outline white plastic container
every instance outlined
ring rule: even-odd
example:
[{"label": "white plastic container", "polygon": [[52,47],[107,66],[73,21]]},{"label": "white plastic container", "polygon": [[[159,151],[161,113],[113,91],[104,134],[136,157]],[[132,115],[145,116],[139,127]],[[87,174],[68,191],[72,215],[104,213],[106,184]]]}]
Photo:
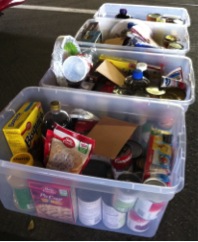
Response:
[{"label": "white plastic container", "polygon": [[[44,216],[47,214],[38,214],[34,211],[29,211],[18,209],[14,201],[12,190],[7,180],[10,175],[27,181],[32,180],[32,184],[47,184],[52,187],[67,186],[67,190],[65,193],[61,188],[61,192],[65,197],[70,191],[72,195],[72,209],[76,211],[76,222],[70,222],[74,224],[85,226],[80,223],[76,209],[77,207],[76,190],[83,189],[90,192],[94,191],[100,197],[107,193],[112,195],[116,194],[117,190],[134,192],[137,197],[151,197],[157,201],[162,201],[167,204],[175,195],[183,189],[185,177],[186,139],[185,113],[182,107],[178,105],[171,104],[164,102],[163,103],[152,100],[145,100],[133,99],[129,101],[127,98],[116,97],[98,93],[85,93],[80,90],[75,92],[71,89],[64,89],[37,87],[29,87],[22,90],[5,108],[0,114],[0,128],[1,132],[0,139],[0,187],[0,200],[5,208],[11,210],[18,212],[60,221],[53,213],[54,217]],[[40,101],[45,113],[49,108],[49,104],[53,99],[57,99],[62,103],[63,107],[67,105],[74,107],[83,108],[95,113],[100,117],[106,115],[130,122],[136,122],[137,126],[141,122],[142,118],[146,118],[155,122],[160,115],[171,116],[174,123],[172,128],[173,138],[174,154],[170,179],[172,185],[168,187],[162,187],[130,182],[121,182],[117,180],[112,180],[90,176],[74,174],[46,169],[46,168],[26,166],[9,162],[12,155],[6,140],[1,129],[25,101]],[[157,218],[149,223],[149,229],[143,232],[138,231],[134,231],[128,228],[126,224],[120,229],[114,231],[147,237],[155,235],[166,207],[166,205]],[[86,225],[90,228],[105,230],[110,230],[103,224],[102,220],[94,226]],[[71,223],[65,220],[61,217],[61,222]]]},{"label": "white plastic container", "polygon": [[[94,19],[87,19],[84,23],[80,28],[75,35],[76,40],[82,45],[87,46],[94,46],[98,48],[103,48],[120,50],[137,51],[155,53],[167,54],[180,55],[185,55],[190,49],[190,40],[187,26],[182,25],[178,25],[170,24],[145,21],[134,19],[127,19],[121,20],[109,18],[96,18]],[[159,46],[159,48],[138,47],[109,44],[104,43],[105,40],[115,37],[114,34],[112,36],[112,31],[118,23],[125,26],[127,22],[132,22],[138,24],[146,24],[149,29],[150,29],[152,33],[151,37]],[[90,23],[96,22],[97,20],[100,30],[102,34],[102,43],[93,43],[89,42],[81,41],[81,38],[85,30]],[[162,48],[165,35],[175,35],[179,39],[179,43],[183,44],[183,49],[172,49]],[[124,30],[121,26],[120,31]]]},{"label": "white plastic container", "polygon": [[[109,56],[113,56],[121,58],[125,58],[135,60],[139,62],[145,62],[151,65],[164,65],[164,73],[168,73],[176,68],[180,66],[183,72],[183,77],[188,86],[187,95],[185,100],[165,100],[169,103],[175,103],[180,105],[187,111],[189,105],[193,103],[195,99],[195,81],[193,67],[191,59],[189,57],[181,56],[175,56],[164,54],[145,53],[137,52],[121,51],[119,50],[101,49],[100,48],[96,50],[96,54],[101,55],[99,54],[104,54]],[[59,36],[56,40],[54,46],[53,53],[52,51],[51,67],[40,81],[39,86],[54,86],[64,88],[62,84],[66,82],[64,78],[61,70],[61,66],[64,58],[64,51],[61,46],[65,36]],[[150,100],[154,98],[138,97],[136,98],[143,101],[143,99]],[[134,98],[131,96],[124,96],[130,99]],[[112,94],[108,94],[116,96],[118,95]],[[82,48],[83,51],[87,49]],[[51,72],[54,71],[55,75]],[[159,100],[162,102],[164,100]]]},{"label": "white plastic container", "polygon": [[149,14],[154,13],[158,13],[162,15],[169,15],[176,16],[183,20],[183,24],[189,27],[191,23],[189,14],[187,10],[187,9],[179,7],[156,6],[146,5],[123,4],[112,3],[104,3],[104,4],[100,6],[96,13],[94,14],[94,18],[102,17],[105,18],[115,18],[116,14],[118,14],[120,9],[126,9],[128,14],[134,18],[146,21],[146,16]]}]

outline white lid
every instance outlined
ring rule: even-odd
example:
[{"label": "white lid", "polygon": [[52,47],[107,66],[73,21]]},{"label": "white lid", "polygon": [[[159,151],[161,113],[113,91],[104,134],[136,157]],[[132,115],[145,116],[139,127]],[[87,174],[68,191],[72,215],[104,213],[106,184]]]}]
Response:
[{"label": "white lid", "polygon": [[143,62],[139,62],[138,64],[137,62],[136,68],[142,71],[148,70],[147,69],[147,64]]}]

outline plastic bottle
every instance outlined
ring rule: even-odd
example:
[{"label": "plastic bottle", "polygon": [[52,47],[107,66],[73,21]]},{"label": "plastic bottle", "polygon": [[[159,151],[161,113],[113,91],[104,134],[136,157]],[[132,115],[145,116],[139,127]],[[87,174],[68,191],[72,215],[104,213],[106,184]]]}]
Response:
[{"label": "plastic bottle", "polygon": [[148,86],[150,82],[147,78],[143,76],[143,72],[141,70],[137,69],[136,69],[134,70],[133,70],[131,75],[127,77],[126,76],[125,83],[126,85],[131,87],[134,91],[135,90],[139,88],[146,87]]},{"label": "plastic bottle", "polygon": [[44,115],[42,127],[42,134],[43,138],[44,138],[48,129],[52,130],[55,128],[55,124],[57,123],[63,127],[68,128],[70,127],[71,123],[71,119],[69,115],[66,111],[62,110],[61,111],[61,106],[60,102],[55,100],[50,103],[50,111],[49,111]]},{"label": "plastic bottle", "polygon": [[127,9],[122,8],[118,11],[120,12],[116,15],[116,18],[125,19],[131,18],[132,17],[127,14]]},{"label": "plastic bottle", "polygon": [[145,62],[138,62],[136,66],[136,69],[138,69],[142,71],[143,72],[143,76],[147,78],[148,79],[149,79],[149,75],[148,66]]}]

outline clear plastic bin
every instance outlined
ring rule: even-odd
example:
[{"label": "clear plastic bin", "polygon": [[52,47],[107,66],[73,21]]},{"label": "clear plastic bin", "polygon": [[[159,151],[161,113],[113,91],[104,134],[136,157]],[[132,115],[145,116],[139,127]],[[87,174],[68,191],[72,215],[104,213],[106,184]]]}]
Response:
[{"label": "clear plastic bin", "polygon": [[[150,22],[149,21],[145,22],[135,19],[130,20],[130,19],[119,20],[110,18],[97,18],[95,19],[90,19],[86,20],[80,28],[75,35],[76,40],[82,45],[87,46],[94,46],[98,48],[103,48],[120,50],[137,51],[155,53],[169,54],[178,55],[184,55],[190,51],[190,40],[187,26],[181,25],[172,25],[164,23]],[[152,32],[152,39],[161,47],[154,48],[142,47],[126,46],[110,44],[103,43],[106,40],[114,37],[114,33],[114,31],[112,35],[112,31],[118,23],[121,24],[125,23],[130,22],[141,24],[146,24]],[[95,43],[87,42],[81,40],[82,35],[89,24],[94,22],[98,22],[99,26],[99,30],[101,31],[102,35],[102,43]],[[179,39],[179,43],[183,44],[183,49],[172,49],[162,48],[165,35],[175,35]],[[118,34],[116,29],[115,33]]]},{"label": "clear plastic bin", "polygon": [[146,21],[146,18],[148,14],[154,13],[158,13],[161,15],[169,15],[176,16],[183,20],[183,24],[189,27],[191,23],[189,14],[187,10],[187,9],[179,7],[156,6],[146,5],[142,5],[124,4],[108,3],[104,3],[104,4],[100,6],[96,13],[94,14],[94,18],[102,17],[105,18],[115,18],[116,14],[118,14],[120,9],[126,9],[128,14],[134,18]]},{"label": "clear plastic bin", "polygon": [[[151,65],[163,65],[165,74],[168,73],[178,67],[182,67],[184,81],[187,83],[188,87],[187,94],[185,100],[175,100],[167,99],[164,101],[171,103],[175,103],[180,105],[187,111],[189,105],[193,103],[195,99],[195,81],[193,67],[191,59],[189,57],[181,56],[175,56],[164,54],[145,53],[124,51],[104,49],[96,49],[96,53],[100,55],[100,54],[104,54],[109,56],[113,56],[121,58],[136,60],[139,62],[145,62]],[[44,77],[40,81],[39,86],[54,86],[64,88],[66,87],[60,86],[61,84],[66,82],[62,72],[62,65],[64,58],[64,51],[61,46],[65,36],[59,36],[56,40],[54,46],[52,54],[51,63],[51,70],[48,70]],[[154,98],[140,97],[134,97],[140,100],[146,99],[151,100]],[[134,98],[131,96],[124,96],[130,99]],[[82,47],[82,52],[87,49]],[[116,96],[118,95],[112,94],[108,94]],[[162,102],[165,100],[161,99],[160,101]],[[55,75],[51,72],[54,71]]]},{"label": "clear plastic bin", "polygon": [[[56,88],[33,87],[29,87],[24,89],[15,97],[10,102],[0,114],[0,126],[1,130],[0,141],[0,199],[5,208],[11,210],[22,213],[43,217],[47,219],[69,223],[96,229],[107,230],[147,237],[155,235],[169,201],[174,198],[175,194],[179,192],[183,189],[185,177],[186,139],[185,112],[181,106],[172,104],[165,102],[157,102],[153,100],[145,100],[121,98],[98,93],[75,91],[68,89],[61,90]],[[40,167],[33,167],[21,165],[9,162],[12,155],[7,142],[2,131],[2,129],[7,122],[26,101],[40,101],[45,113],[49,108],[49,102],[55,99],[59,99],[64,109],[68,104],[74,107],[82,108],[94,113],[100,117],[108,115],[112,117],[141,125],[143,119],[156,122],[161,115],[170,116],[173,123],[171,131],[173,135],[173,145],[174,153],[170,178],[171,182],[171,186],[166,187],[130,182],[123,182],[116,180],[85,175],[74,174],[52,170]],[[106,208],[101,204],[106,202],[107,195],[114,196],[114,201],[122,195],[123,199],[126,199],[125,193],[130,194],[127,200],[135,202],[138,199],[151,199],[158,203],[163,203],[160,212],[148,222],[143,219],[135,217],[131,215],[127,223],[127,214],[123,219],[123,214],[118,214],[118,210],[112,210],[111,206]],[[15,176],[16,179],[23,179],[29,184],[26,188],[35,187],[43,188],[41,197],[43,202],[41,205],[41,212],[17,208],[16,199],[13,195],[12,188],[8,182],[9,176]],[[46,199],[50,197],[43,196],[48,192],[53,196],[53,188],[60,189],[61,195],[66,197],[69,193],[70,204],[70,208],[72,212],[72,217],[64,217],[65,211],[60,208],[54,211],[54,207],[47,207]],[[102,213],[102,209],[107,209],[108,212]],[[88,196],[82,195],[82,191],[86,192]],[[112,219],[115,214],[118,220]],[[58,199],[53,203],[58,205]],[[88,202],[93,202],[92,199],[96,202],[92,204]],[[122,216],[122,222],[118,219]],[[85,197],[87,202],[83,203]]]}]

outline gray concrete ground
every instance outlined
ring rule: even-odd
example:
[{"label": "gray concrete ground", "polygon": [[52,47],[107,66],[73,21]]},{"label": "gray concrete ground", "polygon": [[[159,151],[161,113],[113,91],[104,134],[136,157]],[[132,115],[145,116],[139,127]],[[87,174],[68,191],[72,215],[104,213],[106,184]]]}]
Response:
[{"label": "gray concrete ground", "polygon": [[[0,103],[0,110],[2,110],[13,97],[22,89],[27,86],[36,86],[49,66],[54,42],[58,35],[74,35],[85,20],[92,17],[92,14],[68,13],[52,11],[31,10],[16,8],[4,10],[4,15],[0,17],[0,88],[1,92]],[[185,187],[180,193],[176,194],[175,198],[170,202],[157,232],[155,236],[148,240],[198,240],[198,211],[197,206],[198,186],[197,179],[198,175],[197,164],[198,155],[197,146],[198,137],[197,120],[198,106],[196,101],[190,108],[186,114],[187,134],[187,152],[185,178]],[[32,232],[27,230],[27,226],[31,218],[30,216],[6,210],[0,202],[0,239],[3,240],[106,240],[147,240],[145,238],[104,231],[95,230],[38,218],[34,218],[35,224],[35,228]],[[192,59],[196,78],[198,75],[198,67],[197,51],[198,47],[197,36],[198,20],[197,16],[198,4],[197,0],[138,0],[128,1],[124,0],[125,3],[138,4],[145,4],[186,7],[191,17],[191,26],[189,30],[191,45],[191,50],[187,55]],[[104,1],[94,0],[90,1],[86,0],[82,1],[76,0],[30,0],[25,3],[29,5],[49,6],[97,10]],[[109,2],[118,3],[123,1],[107,1]]]}]

